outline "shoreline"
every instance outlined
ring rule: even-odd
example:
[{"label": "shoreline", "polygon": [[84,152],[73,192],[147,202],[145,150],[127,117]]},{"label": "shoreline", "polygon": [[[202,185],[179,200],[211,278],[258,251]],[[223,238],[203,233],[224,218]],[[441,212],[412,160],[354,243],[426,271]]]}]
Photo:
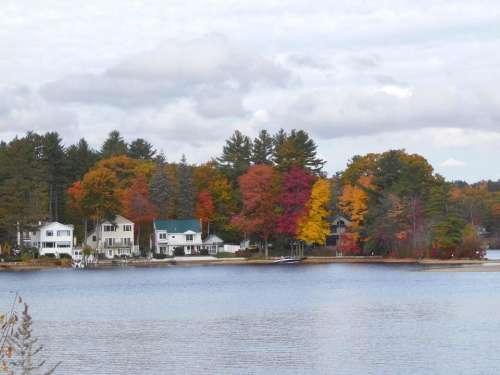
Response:
[{"label": "shoreline", "polygon": [[[404,258],[362,257],[318,257],[312,256],[305,259],[300,263],[309,265],[320,264],[390,264],[413,265],[446,266],[448,267],[432,267],[423,271],[436,272],[456,271],[466,270],[470,271],[474,269],[483,270],[483,268],[487,268],[486,272],[500,271],[500,263],[491,260],[455,259],[445,260],[426,258],[422,259]],[[91,269],[100,269],[120,267],[161,267],[195,265],[271,265],[280,257],[274,257],[266,259],[236,258],[194,257],[178,257],[167,259],[154,259],[150,260],[144,259],[120,260],[102,260],[96,265],[87,267]],[[0,271],[30,271],[61,268],[71,268],[71,262],[61,262],[59,259],[54,261],[34,262],[15,262],[11,263],[7,262],[0,263]],[[491,267],[482,267],[486,265]]]}]

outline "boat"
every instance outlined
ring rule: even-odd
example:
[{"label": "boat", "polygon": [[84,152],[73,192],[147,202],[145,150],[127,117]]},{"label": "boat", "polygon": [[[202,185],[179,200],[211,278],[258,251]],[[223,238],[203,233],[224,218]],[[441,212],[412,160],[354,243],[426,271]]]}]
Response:
[{"label": "boat", "polygon": [[303,257],[298,257],[288,256],[286,257],[281,257],[280,259],[273,261],[273,264],[294,264],[302,262],[302,261],[307,258]]}]

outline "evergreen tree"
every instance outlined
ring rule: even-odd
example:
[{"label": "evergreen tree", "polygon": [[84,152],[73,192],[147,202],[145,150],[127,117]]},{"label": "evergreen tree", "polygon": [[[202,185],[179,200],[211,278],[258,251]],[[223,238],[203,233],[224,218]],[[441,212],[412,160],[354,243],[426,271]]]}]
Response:
[{"label": "evergreen tree", "polygon": [[273,139],[264,128],[255,139],[253,143],[252,154],[252,162],[255,164],[265,164],[272,165],[273,143]]},{"label": "evergreen tree", "polygon": [[128,156],[135,159],[144,160],[152,160],[157,151],[153,148],[152,144],[141,138],[139,138],[130,143],[128,152]]},{"label": "evergreen tree", "polygon": [[68,170],[67,160],[65,156],[65,151],[62,145],[62,141],[57,132],[45,133],[41,140],[41,149],[48,189],[48,216],[50,221],[59,221],[64,211],[64,192],[68,182],[67,174]]},{"label": "evergreen tree", "polygon": [[287,132],[282,128],[273,136],[273,146],[274,150],[275,150],[285,143],[286,139],[287,141],[288,136]]},{"label": "evergreen tree", "polygon": [[74,181],[81,180],[85,174],[91,169],[98,160],[99,157],[97,152],[90,148],[90,147],[86,140],[82,137],[77,144],[69,146],[66,151],[66,156],[68,167],[67,173],[70,181]]},{"label": "evergreen tree", "polygon": [[112,130],[114,131],[110,132],[108,137],[104,143],[101,149],[101,155],[103,159],[106,159],[114,156],[125,155],[128,153],[128,147],[126,143],[123,138],[117,130]]},{"label": "evergreen tree", "polygon": [[298,166],[307,169],[316,174],[320,174],[323,166],[326,162],[317,157],[317,146],[305,131],[293,129],[288,136],[282,129],[275,137],[274,160],[279,170],[283,171],[287,171],[293,166]]},{"label": "evergreen tree", "polygon": [[[0,163],[0,215],[0,227],[3,227],[8,239],[15,240],[17,228],[21,234],[25,230],[31,229],[38,221],[46,219],[48,203],[47,196],[47,184],[42,156],[42,141],[40,136],[30,132],[23,138],[14,138],[0,154],[1,158]],[[21,238],[20,246],[24,245]]]},{"label": "evergreen tree", "polygon": [[149,187],[150,200],[153,205],[157,208],[159,219],[167,219],[167,207],[169,199],[171,196],[171,183],[169,178],[165,170],[165,158],[163,154],[161,154],[156,157],[156,168],[151,180]]},{"label": "evergreen tree", "polygon": [[235,185],[237,177],[238,177],[245,173],[249,166],[250,166],[252,150],[252,143],[249,137],[244,135],[237,129],[227,141],[223,148],[222,156],[217,159],[219,166]]},{"label": "evergreen tree", "polygon": [[195,215],[195,191],[193,183],[192,174],[192,167],[188,165],[186,159],[185,155],[183,155],[177,171],[179,188],[177,206],[177,217],[180,219],[184,219],[193,218]]}]

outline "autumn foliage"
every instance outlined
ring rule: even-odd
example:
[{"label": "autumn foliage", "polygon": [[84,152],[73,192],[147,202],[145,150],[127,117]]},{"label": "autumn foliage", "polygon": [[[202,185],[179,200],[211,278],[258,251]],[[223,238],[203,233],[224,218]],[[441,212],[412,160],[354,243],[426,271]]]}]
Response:
[{"label": "autumn foliage", "polygon": [[303,215],[299,220],[298,229],[298,234],[297,238],[308,244],[313,244],[324,245],[327,237],[330,233],[329,212],[328,208],[331,197],[331,185],[329,181],[322,178],[317,179],[312,188],[309,200],[306,206],[306,209]]},{"label": "autumn foliage", "polygon": [[202,222],[203,230],[204,234],[207,234],[207,227],[213,219],[215,208],[213,200],[211,193],[207,190],[204,190],[198,193],[196,204],[196,217]]},{"label": "autumn foliage", "polygon": [[274,233],[276,225],[280,216],[278,211],[280,194],[281,189],[279,175],[271,166],[265,165],[256,165],[249,168],[247,172],[238,178],[242,199],[243,207],[241,213],[233,217],[232,222],[235,225],[247,235],[256,235],[262,239],[265,243],[266,257],[267,255],[267,243],[270,236]]},{"label": "autumn foliage", "polygon": [[283,174],[282,190],[279,199],[279,206],[281,210],[281,214],[278,219],[276,231],[281,234],[287,235],[293,238],[297,237],[299,221],[303,215],[307,215],[307,204],[310,199],[312,186],[315,180],[314,176],[301,167],[292,166],[289,171]]}]

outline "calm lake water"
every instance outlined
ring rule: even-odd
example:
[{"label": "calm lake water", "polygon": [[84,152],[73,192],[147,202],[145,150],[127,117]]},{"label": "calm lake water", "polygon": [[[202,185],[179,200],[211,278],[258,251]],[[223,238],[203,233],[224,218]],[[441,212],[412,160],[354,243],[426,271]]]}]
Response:
[{"label": "calm lake water", "polygon": [[330,264],[325,265],[253,266],[176,266],[150,269],[60,270],[0,273],[0,297],[5,307],[16,289],[30,304],[35,323],[35,332],[42,340],[51,359],[64,361],[57,374],[331,374],[500,374],[500,273],[422,272],[415,266]]}]

